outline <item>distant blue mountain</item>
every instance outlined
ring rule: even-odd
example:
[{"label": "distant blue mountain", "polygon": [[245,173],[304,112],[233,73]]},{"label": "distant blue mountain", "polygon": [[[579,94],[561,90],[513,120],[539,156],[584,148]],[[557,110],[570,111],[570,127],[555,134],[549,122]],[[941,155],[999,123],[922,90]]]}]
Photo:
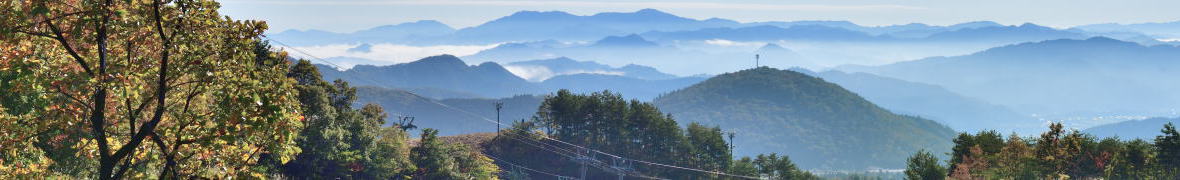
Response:
[{"label": "distant blue mountain", "polygon": [[610,66],[590,61],[579,61],[564,57],[558,57],[560,58],[536,60],[522,61],[505,64],[505,66],[540,66],[548,68],[551,71],[556,73],[563,72],[592,71],[609,70],[614,68]]},{"label": "distant blue mountain", "polygon": [[625,13],[601,13],[589,16],[580,16],[558,11],[539,12],[535,11],[522,11],[473,27],[458,30],[451,40],[456,42],[460,41],[472,43],[489,43],[515,41],[563,40],[567,41],[590,40],[607,36],[631,34],[653,31],[664,31],[687,30],[704,28],[736,26],[740,23],[734,21],[717,19],[699,20],[684,18],[653,9],[644,9],[635,12]]},{"label": "distant blue mountain", "polygon": [[629,98],[634,98],[643,101],[650,101],[663,94],[679,89],[687,87],[705,80],[708,77],[702,77],[698,76],[668,79],[652,80],[634,78],[625,76],[604,74],[573,74],[569,75],[563,75],[550,78],[540,83],[548,92],[555,92],[561,89],[567,89],[576,93],[587,93],[600,92],[606,90],[616,93],[624,94]]},{"label": "distant blue mountain", "polygon": [[[806,61],[804,57],[794,51],[774,43],[768,43],[760,47],[753,52],[761,57],[759,65],[773,66],[778,67],[813,67],[817,66],[814,62]],[[787,65],[783,62],[791,62],[794,64]]]},{"label": "distant blue mountain", "polygon": [[325,58],[326,61],[333,62],[333,64],[342,68],[349,69],[358,65],[365,65],[378,66],[396,64],[392,62],[372,60],[363,58],[349,57],[331,57],[329,58]]},{"label": "distant blue mountain", "polygon": [[329,68],[319,68],[325,79],[344,79],[356,85],[374,86],[388,88],[411,89],[438,89],[459,92],[475,93],[483,97],[507,97],[522,94],[532,94],[543,93],[538,86],[516,76],[499,65],[494,63],[485,63],[475,66],[469,66],[457,57],[449,55],[442,55],[424,58],[420,60],[408,63],[385,66],[359,65],[344,71],[340,71]]},{"label": "distant blue mountain", "polygon": [[974,21],[976,22],[971,22],[956,24],[948,26],[934,26],[918,23],[914,23],[902,25],[896,25],[877,27],[866,28],[859,31],[863,31],[875,34],[881,34],[899,38],[924,38],[937,33],[967,29],[1002,26],[1004,25],[989,21]]},{"label": "distant blue mountain", "polygon": [[728,27],[720,28],[712,28],[683,31],[659,31],[649,32],[641,34],[643,37],[647,37],[661,41],[722,39],[740,41],[763,41],[786,40],[836,40],[841,41],[864,40],[871,40],[879,38],[864,32],[850,30],[837,27],[814,25],[800,25],[783,28],[778,26],[763,25],[759,26],[732,28]]},{"label": "distant blue mountain", "polygon": [[[762,22],[742,23],[727,19],[715,18],[700,20],[682,17],[653,9],[644,9],[634,12],[608,12],[585,16],[575,15],[560,11],[522,11],[475,26],[456,30],[439,22],[427,20],[393,25],[381,26],[350,33],[336,33],[313,30],[304,31],[292,30],[271,34],[272,38],[296,45],[371,43],[390,43],[418,45],[467,44],[487,44],[509,42],[524,42],[554,40],[567,42],[576,41],[591,41],[610,36],[625,37],[630,34],[637,34],[658,42],[681,40],[719,39],[736,40],[813,40],[836,41],[874,41],[900,39],[948,41],[994,41],[1004,44],[1065,38],[1086,38],[1088,33],[1060,30],[1029,24],[1017,26],[1004,26],[994,22],[984,21],[969,22],[947,26],[935,26],[917,23],[883,26],[863,26],[847,21],[820,21]],[[1172,33],[1166,29],[1177,23],[1161,23],[1157,24],[1121,25],[1101,25],[1083,26],[1085,30],[1098,29],[1140,30]]]},{"label": "distant blue mountain", "polygon": [[1041,26],[1029,23],[1018,26],[988,26],[976,28],[967,28],[951,31],[937,33],[933,34],[926,38],[927,40],[938,41],[962,41],[966,40],[977,41],[1010,42],[1025,42],[1058,39],[1083,39],[1089,37],[1084,34]]},{"label": "distant blue mountain", "polygon": [[1162,135],[1161,131],[1166,123],[1172,123],[1175,125],[1180,125],[1180,118],[1149,118],[1151,119],[1137,120],[1133,120],[1097,126],[1083,130],[1083,132],[1093,135],[1099,138],[1116,137],[1126,140],[1137,139],[1142,139],[1150,142],[1157,136]]},{"label": "distant blue mountain", "polygon": [[647,80],[660,80],[676,78],[679,77],[674,75],[665,73],[660,71],[653,67],[633,64],[629,64],[622,67],[616,68],[616,70],[623,72],[623,76]]},{"label": "distant blue mountain", "polygon": [[822,26],[826,27],[839,28],[848,30],[861,31],[865,30],[870,28],[847,21],[823,21],[805,20],[803,21],[796,21],[784,22],[780,21],[762,22],[758,22],[748,23],[747,25],[751,27],[754,26],[774,26],[783,28],[787,28],[795,26]]},{"label": "distant blue mountain", "polygon": [[1113,23],[1101,24],[1086,25],[1075,27],[1076,28],[1088,31],[1099,32],[1135,32],[1149,35],[1164,38],[1180,38],[1180,21],[1172,21],[1174,22],[1152,23],[1128,24],[1117,24]]},{"label": "distant blue mountain", "polygon": [[319,30],[296,30],[292,29],[277,33],[267,33],[267,38],[278,40],[284,43],[297,46],[301,45],[324,44],[340,43],[345,35],[337,33]]},{"label": "distant blue mountain", "polygon": [[1057,29],[1031,24],[1026,24],[1018,26],[1004,26],[990,22],[972,22],[945,27],[939,26],[930,26],[923,24],[913,24],[879,27],[863,27],[848,23],[827,23],[762,23],[779,25],[765,25],[731,28],[733,27],[712,28],[684,31],[652,31],[640,35],[662,42],[692,40],[722,39],[740,41],[766,41],[789,40],[824,41],[893,42],[959,42],[1003,44],[1068,38],[1073,39],[1082,39],[1090,37],[1083,33]]},{"label": "distant blue mountain", "polygon": [[845,66],[839,69],[845,71],[864,72],[911,81],[939,85],[957,93],[1013,108],[1022,113],[1046,115],[1063,114],[1087,114],[1100,115],[1121,114],[1141,116],[1156,116],[1163,115],[1180,106],[1180,85],[1171,77],[1180,77],[1180,47],[1167,45],[1148,46],[1101,37],[1082,40],[1063,39],[1003,46],[968,55],[951,57],[934,57],[874,67]]},{"label": "distant blue mountain", "polygon": [[[646,66],[631,64],[616,68],[611,66],[589,61],[578,61],[564,57],[559,58],[538,60],[522,61],[509,63],[504,65],[509,67],[518,66],[525,68],[544,68],[553,76],[577,74],[607,74],[618,75],[637,79],[650,80],[659,80],[677,78],[677,76],[661,72],[654,68]],[[551,77],[537,77],[535,78],[525,77],[526,79],[540,81]]]},{"label": "distant blue mountain", "polygon": [[380,26],[365,30],[358,31],[350,34],[354,40],[365,40],[366,42],[381,41],[415,40],[420,38],[446,35],[456,31],[453,28],[440,22],[432,20],[422,20],[420,21],[391,25]]},{"label": "distant blue mountain", "polygon": [[414,124],[421,128],[431,128],[438,129],[442,135],[452,135],[485,132],[494,132],[497,128],[485,120],[496,118],[497,112],[491,105],[496,102],[503,103],[503,108],[500,114],[506,123],[528,118],[534,115],[543,98],[539,96],[525,95],[502,98],[473,98],[441,99],[425,97],[413,92],[400,89],[393,89],[368,86],[359,86],[357,90],[357,104],[375,103],[380,105],[394,118],[400,115],[411,116],[415,118]]},{"label": "distant blue mountain", "polygon": [[[560,89],[570,89],[579,92],[592,92],[606,90],[627,93],[629,97],[634,97],[649,100],[663,93],[688,86],[705,78],[700,76],[686,77],[678,77],[660,72],[653,68],[639,65],[630,65],[617,68],[591,62],[581,62],[566,58],[520,62],[509,66],[534,66],[551,67],[560,71],[571,71],[564,74],[558,74],[542,82],[530,82],[516,75],[497,63],[488,62],[470,66],[457,57],[449,55],[440,55],[425,58],[413,62],[383,66],[359,65],[347,70],[338,70],[326,65],[318,65],[324,79],[344,79],[357,86],[371,86],[409,91],[417,95],[438,99],[455,98],[500,98],[518,95],[533,95],[550,93]],[[616,72],[619,74],[605,74],[601,72]],[[584,71],[579,74],[572,71]]]},{"label": "distant blue mountain", "polygon": [[290,30],[272,34],[268,34],[268,37],[274,39],[293,45],[341,44],[368,43],[408,43],[420,40],[425,40],[447,35],[456,30],[437,21],[429,20],[422,20],[420,21],[381,26],[349,33],[336,33],[317,30],[309,30],[305,31],[295,30]]},{"label": "distant blue mountain", "polygon": [[991,104],[978,99],[963,96],[936,85],[912,82],[865,73],[848,73],[837,71],[814,72],[804,69],[795,68],[791,70],[821,78],[826,81],[834,83],[859,95],[870,101],[896,113],[919,116],[941,122],[960,132],[977,132],[983,130],[996,130],[1000,132],[1016,132],[1022,134],[1037,134],[1043,129],[1042,122],[1034,119],[1030,116],[1023,115],[1003,106]]},{"label": "distant blue mountain", "polygon": [[599,47],[612,47],[635,48],[657,47],[659,44],[649,41],[638,35],[634,34],[623,36],[609,36],[595,42],[592,46]]}]

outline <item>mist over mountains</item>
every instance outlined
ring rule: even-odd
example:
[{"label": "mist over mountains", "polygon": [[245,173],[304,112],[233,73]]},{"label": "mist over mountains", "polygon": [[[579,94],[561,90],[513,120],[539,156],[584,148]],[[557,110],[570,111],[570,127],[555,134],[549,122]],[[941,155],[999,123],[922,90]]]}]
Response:
[{"label": "mist over mountains", "polygon": [[[312,48],[328,45],[395,44],[440,49],[455,48],[439,46],[495,46],[475,54],[456,54],[473,63],[488,61],[503,63],[516,61],[565,57],[590,60],[617,66],[636,64],[651,66],[678,75],[717,74],[750,67],[750,63],[721,61],[716,60],[747,56],[761,46],[772,43],[792,50],[800,56],[778,58],[782,67],[802,66],[812,69],[824,69],[847,64],[878,65],[933,56],[950,56],[967,54],[993,47],[1024,42],[1060,39],[1082,39],[1094,36],[1107,36],[1133,42],[1158,44],[1168,37],[1135,31],[1121,31],[1117,33],[1105,31],[1089,32],[1085,28],[1057,29],[1029,23],[1008,26],[988,21],[979,21],[943,26],[936,26],[917,23],[886,26],[863,26],[844,21],[740,22],[718,18],[700,20],[681,17],[653,9],[645,9],[636,12],[604,13],[582,16],[556,11],[522,11],[472,27],[456,29],[428,20],[387,26],[347,33],[337,33],[312,30],[300,31],[294,30],[270,34],[274,39]],[[386,61],[393,59],[404,62],[404,57],[389,57]]]},{"label": "mist over mountains", "polygon": [[958,131],[967,132],[976,132],[986,130],[995,130],[1008,133],[1015,132],[1022,134],[1034,134],[1042,130],[1043,122],[1004,106],[994,104],[978,99],[961,95],[936,85],[913,82],[865,73],[849,73],[838,71],[811,72],[805,69],[796,68],[790,70],[814,76],[838,85],[861,96],[867,100],[895,113],[912,115],[937,121]]},{"label": "mist over mountains", "polygon": [[[424,127],[442,128],[447,134],[495,131],[486,127],[457,125],[493,118],[492,103],[501,101],[514,108],[504,113],[508,120],[531,119],[543,97],[563,88],[579,94],[608,91],[641,101],[651,101],[683,123],[699,122],[744,132],[737,141],[739,154],[784,152],[805,167],[819,169],[896,168],[914,148],[941,149],[953,133],[995,130],[1004,133],[1037,134],[1050,122],[1063,122],[1071,128],[1093,128],[1095,132],[1118,132],[1150,127],[1144,131],[1156,132],[1159,127],[1112,124],[1156,117],[1173,117],[1180,105],[1180,84],[1170,78],[1180,76],[1180,49],[1174,40],[1180,32],[1170,30],[1176,23],[1122,24],[1099,24],[1066,28],[1048,27],[1031,23],[1007,25],[983,20],[943,26],[916,23],[885,26],[863,26],[846,21],[739,22],[720,18],[700,19],[686,18],[652,9],[638,11],[575,15],[558,11],[522,11],[475,26],[456,29],[435,21],[425,20],[344,33],[311,30],[278,32],[268,36],[311,52],[335,52],[326,59],[344,67],[320,65],[325,79],[343,79],[361,87],[359,102],[381,104],[394,112],[418,117]],[[842,143],[815,144],[832,141],[875,143],[873,152],[862,152]],[[454,55],[419,56],[428,52],[458,52]],[[890,128],[868,129],[867,124]],[[875,159],[871,162],[857,162],[852,159]]]},{"label": "mist over mountains", "polygon": [[1149,46],[1099,37],[1082,40],[1054,40],[1028,43],[999,47],[965,56],[935,57],[887,65],[865,67],[850,66],[839,69],[847,71],[865,72],[912,81],[938,85],[967,96],[980,98],[1027,113],[1045,116],[1120,115],[1159,116],[1172,115],[1178,104],[1180,84],[1168,77],[1177,77],[1180,63],[1180,47],[1165,45]]}]

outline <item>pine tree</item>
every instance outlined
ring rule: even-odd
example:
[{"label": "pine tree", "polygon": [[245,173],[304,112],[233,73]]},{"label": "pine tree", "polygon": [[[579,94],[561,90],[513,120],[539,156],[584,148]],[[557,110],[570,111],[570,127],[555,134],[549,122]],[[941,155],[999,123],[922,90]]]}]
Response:
[{"label": "pine tree", "polygon": [[1161,171],[1168,176],[1175,177],[1180,177],[1180,135],[1177,131],[1172,123],[1169,123],[1164,125],[1163,129],[1161,131],[1162,135],[1157,136],[1155,139],[1155,146],[1158,151],[1157,160],[1159,163],[1157,166],[1161,167]]},{"label": "pine tree", "polygon": [[947,172],[946,168],[939,164],[939,160],[932,154],[924,150],[920,150],[909,158],[907,162],[907,168],[904,172],[908,180],[941,180],[946,178]]}]

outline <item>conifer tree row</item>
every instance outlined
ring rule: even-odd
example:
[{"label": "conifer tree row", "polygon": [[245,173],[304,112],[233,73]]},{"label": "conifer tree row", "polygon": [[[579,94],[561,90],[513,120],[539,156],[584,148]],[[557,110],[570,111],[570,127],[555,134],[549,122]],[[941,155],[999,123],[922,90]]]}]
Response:
[{"label": "conifer tree row", "polygon": [[[734,160],[729,143],[725,141],[721,127],[710,127],[695,123],[689,124],[683,128],[669,115],[661,112],[651,104],[634,100],[624,100],[621,95],[606,91],[587,94],[577,94],[562,90],[546,97],[533,120],[515,124],[489,143],[486,152],[502,158],[515,160],[517,164],[565,175],[580,175],[581,165],[572,159],[579,155],[579,150],[556,144],[548,145],[545,137],[628,158],[703,170],[755,177],[764,176],[774,179],[813,179],[817,177],[797,168],[787,157],[774,154]],[[647,176],[675,179],[728,179],[733,177],[662,167],[633,164],[634,171]],[[617,178],[618,174],[609,170],[590,168],[587,179]],[[607,162],[613,160],[608,157],[588,157]]]}]

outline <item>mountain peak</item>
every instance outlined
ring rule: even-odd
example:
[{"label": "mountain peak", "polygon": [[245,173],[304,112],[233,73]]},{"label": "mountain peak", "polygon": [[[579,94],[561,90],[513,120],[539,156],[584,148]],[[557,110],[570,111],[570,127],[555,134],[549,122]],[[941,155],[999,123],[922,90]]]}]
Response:
[{"label": "mountain peak", "polygon": [[646,9],[642,9],[635,12],[637,14],[667,14],[671,15],[669,13],[665,13],[665,12],[650,8],[644,8]]},{"label": "mountain peak", "polygon": [[[739,154],[757,152],[774,152],[792,154],[792,160],[798,160],[800,167],[859,168],[870,166],[894,168],[904,165],[906,155],[919,149],[934,147],[949,147],[954,131],[931,120],[894,114],[835,84],[799,72],[765,67],[760,67],[715,76],[695,85],[665,94],[653,101],[662,110],[677,117],[678,121],[693,122],[730,128],[740,132],[769,137],[792,137],[772,140],[747,138],[733,142],[743,148]],[[737,118],[728,115],[733,114],[750,115]],[[842,142],[833,144],[824,144],[815,142]],[[890,151],[873,151],[878,149],[890,149]],[[847,143],[851,141],[867,143]],[[886,158],[870,158],[866,157],[890,157]],[[891,128],[879,128],[884,125]]]},{"label": "mountain peak", "polygon": [[347,49],[346,52],[353,53],[367,53],[371,52],[372,46],[371,44],[365,43],[355,47]]},{"label": "mountain peak", "polygon": [[1097,42],[1125,42],[1120,40],[1119,40],[1103,36],[1096,36],[1094,37],[1093,37],[1086,39],[1086,41]]},{"label": "mountain peak", "polygon": [[1038,24],[1028,23],[1024,23],[1019,26],[1019,28],[1032,29],[1052,29],[1054,28],[1044,26],[1036,25]]},{"label": "mountain peak", "polygon": [[578,16],[562,11],[519,11],[513,14],[506,17],[500,18],[503,19],[532,20],[549,20],[560,19],[570,17],[576,17]]},{"label": "mountain peak", "polygon": [[631,34],[624,36],[609,36],[595,42],[593,46],[631,46],[635,47],[640,46],[659,46],[655,42],[648,41],[639,35],[635,34]]},{"label": "mountain peak", "polygon": [[429,65],[433,66],[456,67],[467,67],[466,63],[457,57],[452,55],[446,54],[434,56],[427,57],[413,62],[407,63],[413,65]]},{"label": "mountain peak", "polygon": [[991,21],[974,21],[972,22],[968,22],[956,24],[948,26],[949,27],[953,29],[963,29],[974,28],[989,27],[998,26],[1002,26],[1004,25]]},{"label": "mountain peak", "polygon": [[789,50],[787,49],[774,43],[768,43],[763,46],[757,49],[756,51],[778,51]]},{"label": "mountain peak", "polygon": [[662,23],[677,22],[679,23],[696,22],[696,20],[689,19],[654,9],[643,9],[633,12],[609,12],[599,13],[589,17],[601,21],[628,22],[637,23],[635,22],[646,23]]},{"label": "mountain peak", "polygon": [[443,31],[450,31],[454,29],[449,26],[438,21],[432,20],[420,20],[418,21],[401,23],[393,25],[385,25],[379,26],[366,30],[361,31],[378,31],[382,32],[393,31],[422,30]]}]

